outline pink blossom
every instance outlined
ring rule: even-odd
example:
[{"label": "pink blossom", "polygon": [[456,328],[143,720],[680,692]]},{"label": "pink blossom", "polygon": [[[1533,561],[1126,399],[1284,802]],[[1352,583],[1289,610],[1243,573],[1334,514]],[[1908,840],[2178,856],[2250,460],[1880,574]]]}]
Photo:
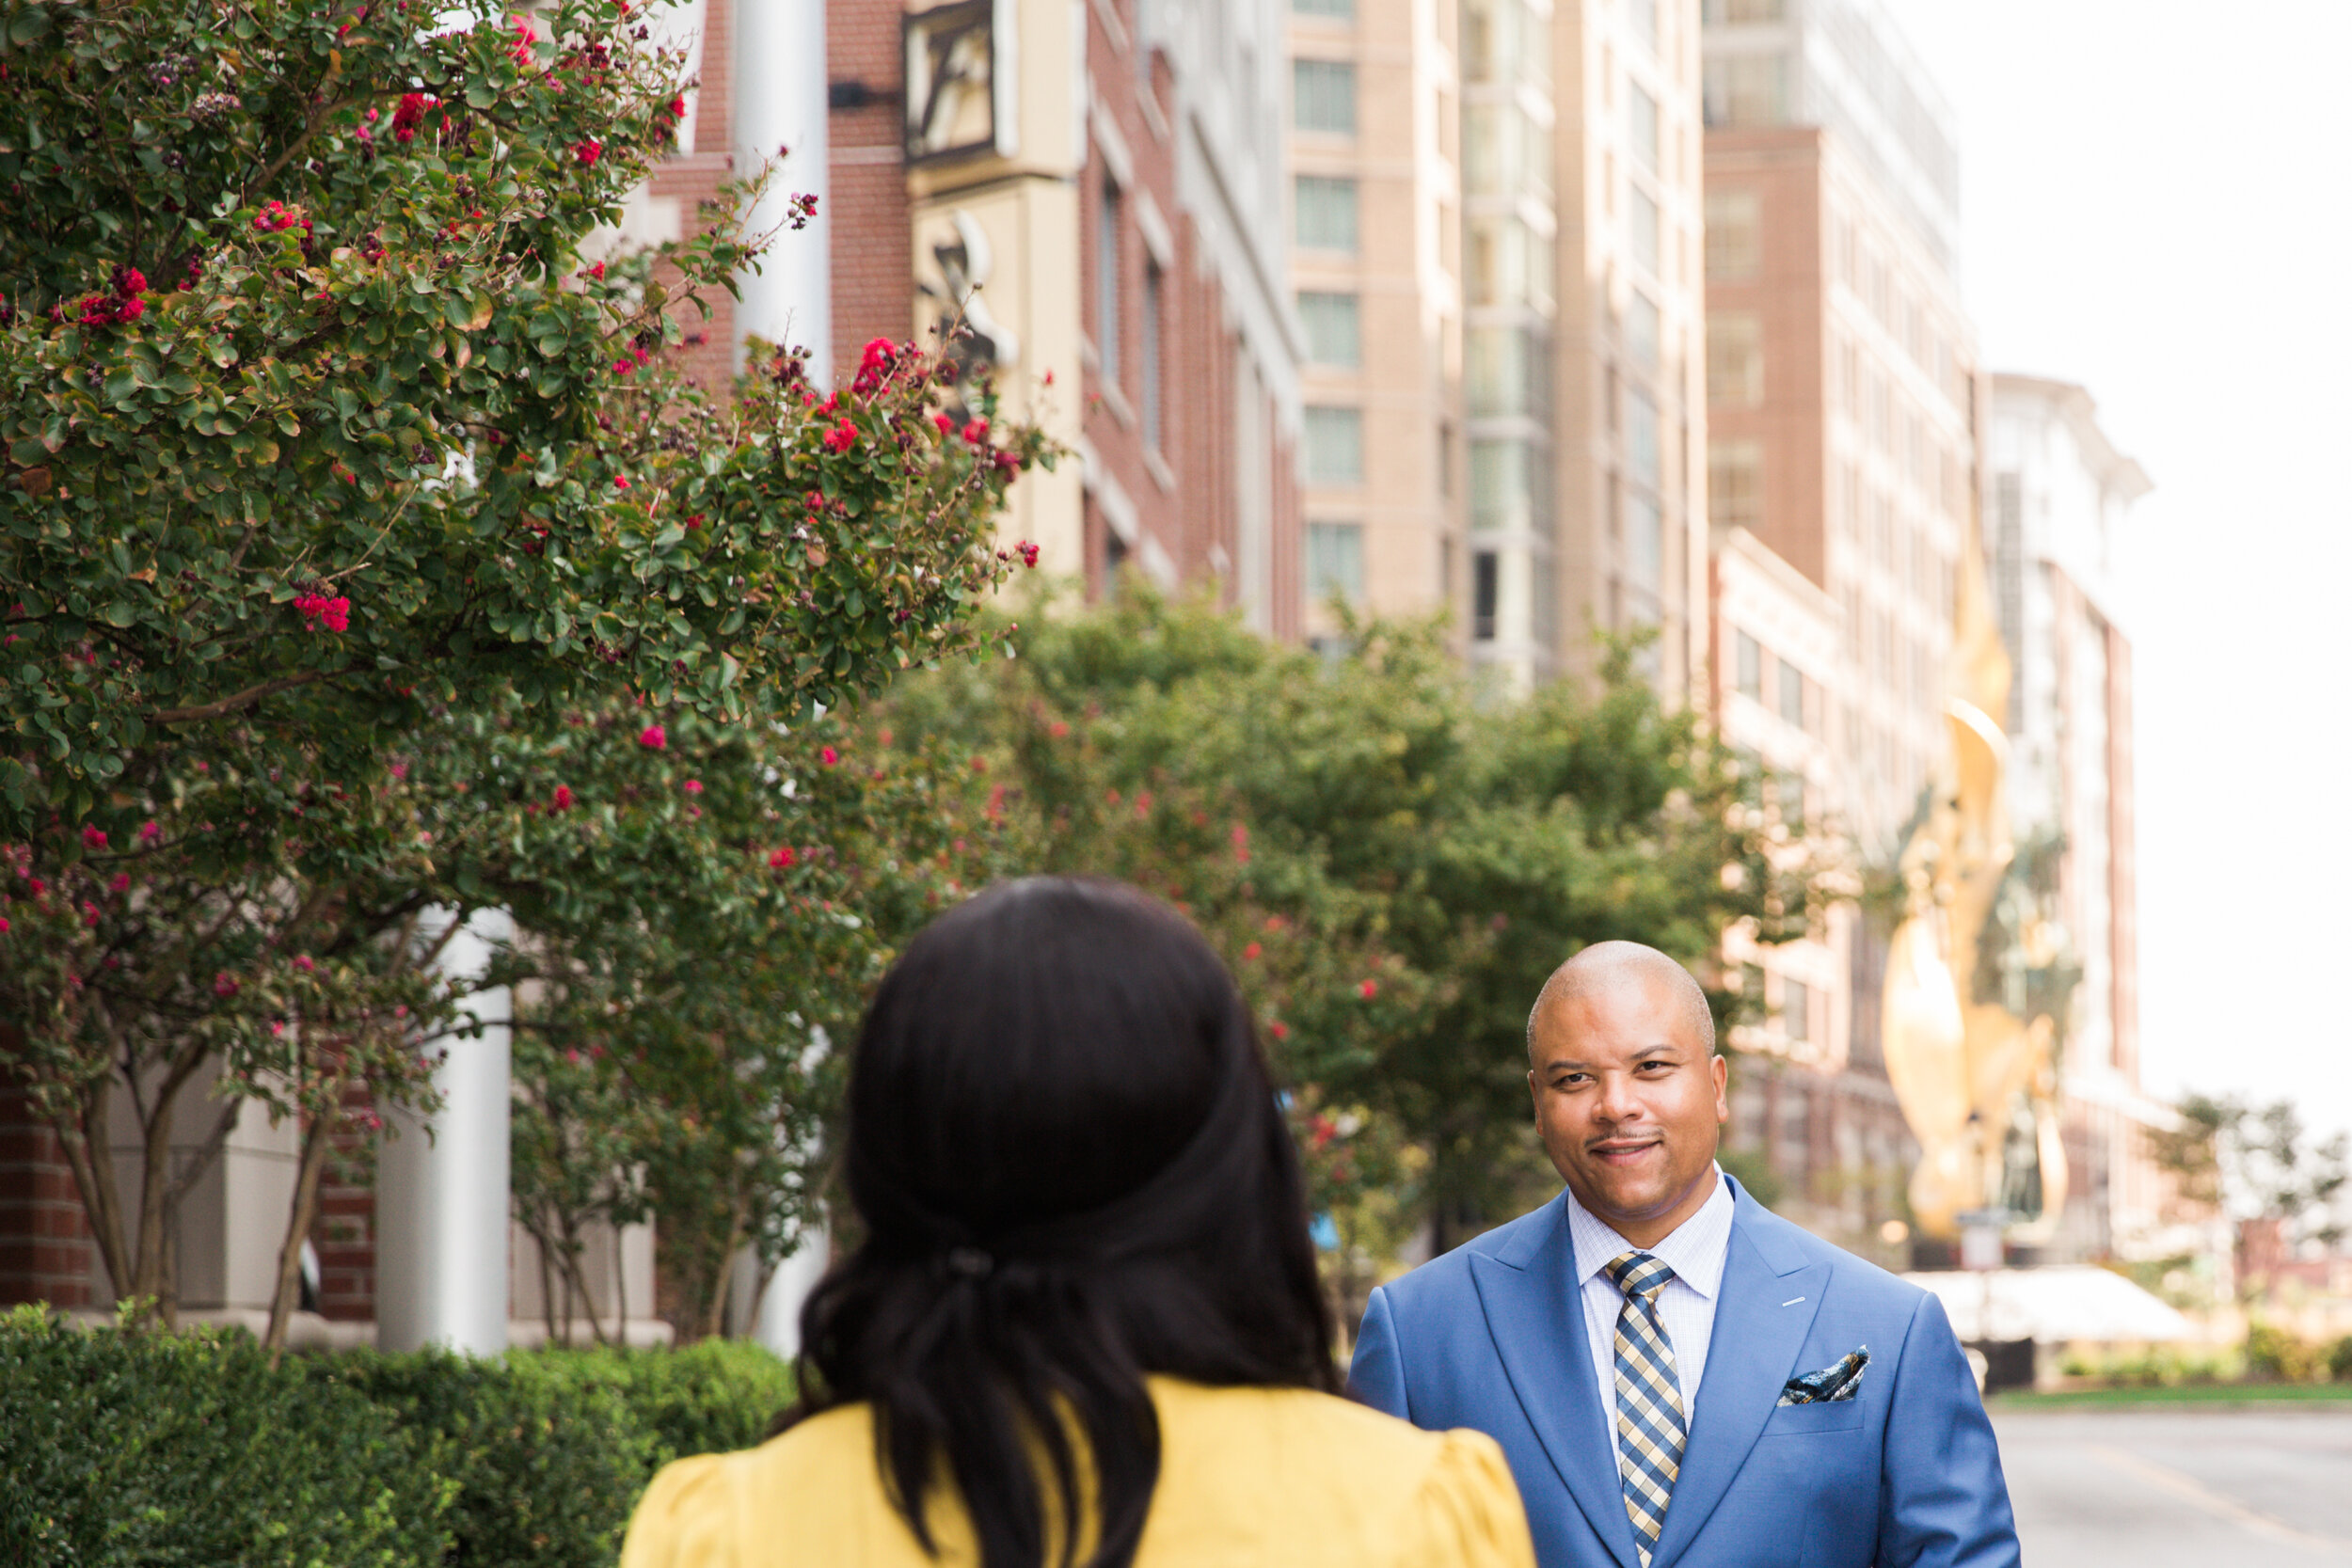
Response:
[{"label": "pink blossom", "polygon": [[240,989],[240,982],[226,971],[216,972],[213,986],[214,994],[225,998],[234,995]]},{"label": "pink blossom", "polygon": [[858,438],[858,430],[854,423],[848,420],[843,420],[825,435],[822,442],[828,450],[836,453],[845,453],[854,446]]},{"label": "pink blossom", "polygon": [[152,845],[160,839],[162,832],[159,823],[151,819],[143,825],[138,832],[138,837],[143,844]]},{"label": "pink blossom", "polygon": [[314,960],[307,955],[297,955],[292,961],[294,968],[306,974],[313,973],[315,969]]},{"label": "pink blossom", "polygon": [[769,856],[768,863],[771,868],[782,869],[789,868],[797,863],[798,856],[793,847],[787,846],[777,848]]},{"label": "pink blossom", "polygon": [[10,930],[10,923],[4,917],[0,917],[0,934],[5,934]]},{"label": "pink blossom", "polygon": [[82,840],[86,847],[92,849],[102,849],[107,847],[107,833],[93,825],[84,827],[81,834]]},{"label": "pink blossom", "polygon": [[666,749],[667,740],[665,728],[659,724],[647,725],[638,737],[640,745],[649,750],[660,751]]},{"label": "pink blossom", "polygon": [[1361,982],[1359,990],[1361,997],[1368,1000],[1376,996],[1379,988],[1376,980],[1368,978]]},{"label": "pink blossom", "polygon": [[558,784],[552,794],[551,808],[556,811],[566,811],[572,806],[574,799],[573,793],[567,785]]},{"label": "pink blossom", "polygon": [[28,878],[28,895],[39,898],[44,895],[46,889],[45,881],[38,878]]},{"label": "pink blossom", "polygon": [[699,780],[691,779],[684,782],[683,788],[689,795],[698,795],[703,792],[704,786]]},{"label": "pink blossom", "polygon": [[971,769],[976,773],[985,773],[987,769],[987,762],[984,756],[975,755],[970,760]]},{"label": "pink blossom", "polygon": [[297,596],[293,605],[299,614],[315,628],[339,633],[349,629],[350,599],[340,595],[330,598],[314,592]]},{"label": "pink blossom", "polygon": [[1275,1039],[1279,1040],[1288,1039],[1290,1032],[1288,1026],[1279,1021],[1271,1023],[1269,1031]]},{"label": "pink blossom", "polygon": [[975,419],[962,426],[961,436],[966,443],[977,446],[985,444],[989,436],[989,424],[986,419]]},{"label": "pink blossom", "polygon": [[1246,945],[1241,956],[1247,960],[1254,960],[1261,957],[1263,949],[1261,944],[1257,941],[1252,941]]},{"label": "pink blossom", "polygon": [[270,1026],[270,1031],[273,1037],[279,1037],[283,1035],[285,1026],[283,1021],[273,1021]]},{"label": "pink blossom", "polygon": [[1038,563],[1041,552],[1041,546],[1025,540],[1019,543],[1015,547],[1025,568],[1034,568]]},{"label": "pink blossom", "polygon": [[820,761],[824,766],[829,768],[837,765],[839,758],[836,749],[830,745],[822,747],[820,753]]},{"label": "pink blossom", "polygon": [[592,166],[597,162],[603,150],[601,142],[594,138],[589,138],[574,145],[572,150],[580,164],[585,166]]},{"label": "pink blossom", "polygon": [[110,881],[110,890],[119,895],[128,891],[131,884],[131,879],[127,871],[117,874]]},{"label": "pink blossom", "polygon": [[630,483],[625,476],[615,475],[613,479],[613,485],[615,489],[625,491],[630,488]]}]

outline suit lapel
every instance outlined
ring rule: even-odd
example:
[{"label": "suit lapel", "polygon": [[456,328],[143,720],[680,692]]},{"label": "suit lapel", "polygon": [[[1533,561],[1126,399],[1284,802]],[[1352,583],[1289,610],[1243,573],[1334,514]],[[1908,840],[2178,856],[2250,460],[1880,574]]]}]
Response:
[{"label": "suit lapel", "polygon": [[1697,1535],[1739,1472],[1775,1406],[1815,1316],[1830,1274],[1828,1263],[1808,1263],[1770,1236],[1771,1227],[1784,1223],[1764,1212],[1736,1188],[1738,1206],[1717,1304],[1711,1340],[1688,1444],[1654,1557],[1654,1568],[1669,1568]]},{"label": "suit lapel", "polygon": [[1565,1484],[1622,1568],[1637,1568],[1638,1558],[1618,1477],[1613,1440],[1613,1388],[1606,1408],[1597,1386],[1562,1196],[1550,1205],[1551,1216],[1531,1251],[1470,1256],[1470,1270],[1497,1352],[1523,1411]]}]

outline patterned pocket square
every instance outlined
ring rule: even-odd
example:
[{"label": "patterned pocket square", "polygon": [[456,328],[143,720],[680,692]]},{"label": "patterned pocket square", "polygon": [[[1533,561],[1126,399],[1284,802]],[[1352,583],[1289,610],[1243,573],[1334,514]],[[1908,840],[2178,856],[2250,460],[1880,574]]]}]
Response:
[{"label": "patterned pocket square", "polygon": [[1777,1404],[1785,1406],[1822,1402],[1840,1402],[1853,1401],[1857,1396],[1870,1357],[1867,1346],[1863,1346],[1825,1369],[1790,1378],[1785,1385]]}]

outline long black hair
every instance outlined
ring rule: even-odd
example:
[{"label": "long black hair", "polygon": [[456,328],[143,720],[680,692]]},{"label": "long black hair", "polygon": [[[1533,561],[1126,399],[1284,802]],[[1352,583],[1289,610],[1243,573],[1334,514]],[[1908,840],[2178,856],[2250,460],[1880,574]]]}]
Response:
[{"label": "long black hair", "polygon": [[[1041,877],[990,888],[915,937],[879,988],[851,1062],[845,1159],[847,1185],[866,1233],[819,1283],[803,1312],[803,1414],[866,1401],[876,1416],[877,1459],[893,1502],[935,1556],[925,1503],[946,1466],[970,1519],[985,1568],[1041,1568],[1053,1539],[1067,1568],[1091,1525],[1091,1568],[1129,1568],[1159,1474],[1161,1435],[1143,1378],[1158,1372],[1207,1385],[1337,1388],[1331,1320],[1317,1280],[1299,1166],[1245,1006],[1231,975],[1199,931],[1170,908],[1121,883]],[[1091,1518],[1082,1513],[1081,1464],[1093,1474]]]}]

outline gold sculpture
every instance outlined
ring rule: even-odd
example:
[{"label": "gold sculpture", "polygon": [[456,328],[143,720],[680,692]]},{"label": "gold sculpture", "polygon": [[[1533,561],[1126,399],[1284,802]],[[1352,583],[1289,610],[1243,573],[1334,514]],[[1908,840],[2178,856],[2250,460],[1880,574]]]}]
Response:
[{"label": "gold sculpture", "polygon": [[[2007,712],[2013,670],[1989,607],[1978,535],[1972,523],[1962,556],[1946,705],[1947,746],[1933,780],[1928,809],[1899,857],[1904,913],[1890,942],[1883,1000],[1883,1037],[1888,1077],[1923,1152],[1910,1182],[1911,1208],[1920,1231],[1945,1239],[1957,1236],[1963,1213],[2006,1210],[2019,1240],[2042,1240],[2054,1227],[2065,1198],[2066,1167],[2056,1112],[2055,1017],[2047,1011],[2022,1017],[2000,998],[1979,995],[1989,920],[2015,854],[2007,802],[2008,740],[1997,716]],[[2023,962],[2040,968],[2052,958],[2033,950],[2056,942],[2044,921],[2022,931]]]}]

